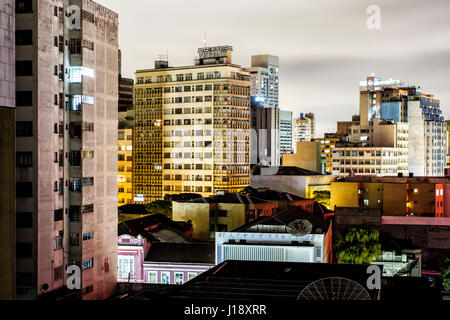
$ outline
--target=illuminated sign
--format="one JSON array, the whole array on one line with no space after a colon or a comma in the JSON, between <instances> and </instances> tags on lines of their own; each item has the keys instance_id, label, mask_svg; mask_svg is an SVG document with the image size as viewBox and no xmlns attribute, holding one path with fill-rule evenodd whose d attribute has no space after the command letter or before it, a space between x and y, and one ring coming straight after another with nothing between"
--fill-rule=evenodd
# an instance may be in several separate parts
<instances>
[{"instance_id":1,"label":"illuminated sign","mask_svg":"<svg viewBox=\"0 0 450 320\"><path fill-rule=\"evenodd\" d=\"M118 182L125 182L125 176L123 175L119 175L118 178Z\"/></svg>"},{"instance_id":2,"label":"illuminated sign","mask_svg":"<svg viewBox=\"0 0 450 320\"><path fill-rule=\"evenodd\" d=\"M225 57L227 56L229 51L233 51L233 50L232 46L214 46L216 47L211 47L199 48L198 50L199 58L202 59Z\"/></svg>"},{"instance_id":3,"label":"illuminated sign","mask_svg":"<svg viewBox=\"0 0 450 320\"><path fill-rule=\"evenodd\" d=\"M144 195L140 194L138 194L134 196L134 201L137 202L144 202L145 200L145 199Z\"/></svg>"}]
</instances>

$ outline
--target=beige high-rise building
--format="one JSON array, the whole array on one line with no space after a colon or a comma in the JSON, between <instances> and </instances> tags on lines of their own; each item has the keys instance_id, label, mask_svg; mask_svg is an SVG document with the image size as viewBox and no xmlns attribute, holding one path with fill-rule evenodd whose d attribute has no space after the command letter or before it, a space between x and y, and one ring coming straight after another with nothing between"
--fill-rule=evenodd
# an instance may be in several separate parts
<instances>
[{"instance_id":1,"label":"beige high-rise building","mask_svg":"<svg viewBox=\"0 0 450 320\"><path fill-rule=\"evenodd\" d=\"M194 66L178 67L169 67L167 61L156 61L154 69L136 71L135 98L135 130L133 150L134 199L135 203L146 203L163 198L166 194L189 193L197 193L207 197L219 191L235 192L250 185L249 146L250 124L250 74L237 65L231 63L232 48L228 46L200 48Z\"/></svg>"},{"instance_id":2,"label":"beige high-rise building","mask_svg":"<svg viewBox=\"0 0 450 320\"><path fill-rule=\"evenodd\" d=\"M81 271L81 290L73 292L81 295L83 299L103 299L108 297L116 285L117 251L117 205L118 49L118 15L90 0L44 0L34 1L18 0L16 8L16 27L22 38L16 49L17 83L17 96L22 105L17 108L16 123L17 166L16 170L17 200L17 240L16 271L17 299L29 299L64 288L68 277L67 269L71 266L78 266Z\"/></svg>"},{"instance_id":3,"label":"beige high-rise building","mask_svg":"<svg viewBox=\"0 0 450 320\"><path fill-rule=\"evenodd\" d=\"M301 113L299 118L294 119L294 134L293 132L294 138L293 144L294 154L296 151L296 142L308 142L315 138L315 117L313 113L309 113L305 114Z\"/></svg>"}]
</instances>

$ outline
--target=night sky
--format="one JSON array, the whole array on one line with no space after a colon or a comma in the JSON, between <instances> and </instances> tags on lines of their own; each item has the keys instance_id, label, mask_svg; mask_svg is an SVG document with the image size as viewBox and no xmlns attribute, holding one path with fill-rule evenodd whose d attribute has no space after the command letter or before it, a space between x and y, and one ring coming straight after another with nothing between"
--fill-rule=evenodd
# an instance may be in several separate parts
<instances>
[{"instance_id":1,"label":"night sky","mask_svg":"<svg viewBox=\"0 0 450 320\"><path fill-rule=\"evenodd\" d=\"M318 136L336 130L336 120L350 120L352 114L358 113L359 95L359 82L372 73L382 77L403 80L408 84L421 86L424 92L433 93L439 99L446 118L450 118L450 0L295 0L229 0L225 1L183 0L96 0L101 4L119 13L119 27L124 76L134 78L135 69L153 68L154 61L159 55L168 53L170 66L192 65L198 47L202 47L205 30L208 46L228 44L234 46L233 62L245 66L250 66L250 56L257 54L271 54L280 56L280 107L298 114L302 112L315 112L317 120ZM381 10L381 30L369 30L366 25L369 15L366 11L369 5L378 5Z\"/></svg>"}]
</instances>

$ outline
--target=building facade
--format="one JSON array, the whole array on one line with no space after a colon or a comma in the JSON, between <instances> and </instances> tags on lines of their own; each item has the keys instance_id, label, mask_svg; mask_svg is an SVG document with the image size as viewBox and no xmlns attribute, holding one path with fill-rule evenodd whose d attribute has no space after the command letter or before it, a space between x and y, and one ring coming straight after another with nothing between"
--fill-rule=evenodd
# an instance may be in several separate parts
<instances>
[{"instance_id":1,"label":"building facade","mask_svg":"<svg viewBox=\"0 0 450 320\"><path fill-rule=\"evenodd\" d=\"M300 113L300 117L294 120L294 153L296 150L296 142L310 142L315 136L315 115L312 113L305 113L307 114Z\"/></svg>"},{"instance_id":2,"label":"building facade","mask_svg":"<svg viewBox=\"0 0 450 320\"><path fill-rule=\"evenodd\" d=\"M292 111L280 110L280 127L279 125L280 131L280 154L289 154L293 152L293 115Z\"/></svg>"},{"instance_id":3,"label":"building facade","mask_svg":"<svg viewBox=\"0 0 450 320\"><path fill-rule=\"evenodd\" d=\"M169 67L167 61L157 61L154 69L136 71L135 100L135 128L133 149L134 201L144 203L162 199L164 195L185 192L199 193L205 196L211 195L218 191L237 191L249 185L250 94L250 78L248 73L239 66L231 63L231 46L199 48L199 58L195 60L195 65L186 67Z\"/></svg>"},{"instance_id":4,"label":"building facade","mask_svg":"<svg viewBox=\"0 0 450 320\"><path fill-rule=\"evenodd\" d=\"M339 137L326 137L324 138L316 138L312 140L315 142L320 142L321 146L321 157L325 159L326 163L324 172L321 173L326 174L332 174L333 172L333 151L340 139Z\"/></svg>"},{"instance_id":5,"label":"building facade","mask_svg":"<svg viewBox=\"0 0 450 320\"><path fill-rule=\"evenodd\" d=\"M267 166L275 166L280 165L280 110L277 108L264 107L261 103L257 102L255 97L252 97L251 112L251 124L250 147L250 164L259 164Z\"/></svg>"},{"instance_id":6,"label":"building facade","mask_svg":"<svg viewBox=\"0 0 450 320\"><path fill-rule=\"evenodd\" d=\"M265 107L272 108L279 108L279 57L271 55L256 55L251 57L251 68L246 69L249 71L251 79L251 97L257 97L264 101Z\"/></svg>"},{"instance_id":7,"label":"building facade","mask_svg":"<svg viewBox=\"0 0 450 320\"><path fill-rule=\"evenodd\" d=\"M296 143L295 154L282 154L282 166L290 166L297 167L316 172L320 174L322 173L321 150L321 143L312 141L302 141Z\"/></svg>"},{"instance_id":8,"label":"building facade","mask_svg":"<svg viewBox=\"0 0 450 320\"><path fill-rule=\"evenodd\" d=\"M16 29L21 31L23 41L16 53L17 97L21 102L16 114L16 138L18 161L16 170L17 214L21 222L17 229L17 282L17 298L33 299L42 294L54 291L65 286L68 275L66 271L69 266L76 265L81 269L81 294L84 299L103 299L108 297L116 285L117 221L117 143L118 15L90 0L27 1L18 0L16 8Z\"/></svg>"},{"instance_id":9,"label":"building facade","mask_svg":"<svg viewBox=\"0 0 450 320\"><path fill-rule=\"evenodd\" d=\"M15 140L15 108L16 104L15 97L15 4L14 0L0 0L0 7L0 53L0 129L2 133L0 137L0 163L2 163L0 170L0 182L3 188L0 197L0 201L3 205L0 209L0 250L2 253L0 260L0 300L13 299L15 295L15 245L14 241L15 237L15 159L16 155ZM19 30L18 35L18 44L21 44L21 33Z\"/></svg>"},{"instance_id":10,"label":"building facade","mask_svg":"<svg viewBox=\"0 0 450 320\"><path fill-rule=\"evenodd\" d=\"M252 66L246 70L250 73L251 85L251 137L250 135L251 164L275 165L280 165L280 121L279 98L279 57L270 55L260 55L251 57Z\"/></svg>"},{"instance_id":11,"label":"building facade","mask_svg":"<svg viewBox=\"0 0 450 320\"><path fill-rule=\"evenodd\" d=\"M133 150L134 114L133 87L134 81L133 79L123 78L121 75L121 54L119 54L119 82L118 93L119 93L118 108L119 123L118 132L118 205L131 204L133 203L133 176L132 172L133 168Z\"/></svg>"},{"instance_id":12,"label":"building facade","mask_svg":"<svg viewBox=\"0 0 450 320\"><path fill-rule=\"evenodd\" d=\"M297 207L291 207L273 216L259 219L229 232L220 232L216 234L216 264L219 264L226 260L257 261L300 262L313 262L317 263L328 262L331 254L331 248L332 244L331 237L331 223L310 213L303 211ZM298 225L302 225L302 232L296 229Z\"/></svg>"},{"instance_id":13,"label":"building facade","mask_svg":"<svg viewBox=\"0 0 450 320\"><path fill-rule=\"evenodd\" d=\"M362 207L379 208L382 212L383 216L413 216L436 217L450 217L450 204L449 183L450 181L448 177L363 177L355 176L353 177L347 177L342 181L336 181L331 183L331 207Z\"/></svg>"}]
</instances>

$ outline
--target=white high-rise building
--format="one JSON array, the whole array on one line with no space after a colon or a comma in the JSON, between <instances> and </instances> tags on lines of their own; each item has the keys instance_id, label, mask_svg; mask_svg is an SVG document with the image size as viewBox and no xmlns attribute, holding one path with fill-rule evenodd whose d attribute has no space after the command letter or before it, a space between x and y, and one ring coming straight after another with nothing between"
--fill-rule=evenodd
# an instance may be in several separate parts
<instances>
[{"instance_id":1,"label":"white high-rise building","mask_svg":"<svg viewBox=\"0 0 450 320\"><path fill-rule=\"evenodd\" d=\"M280 110L280 117L279 115L280 123L279 127L280 129L280 154L287 154L292 153L293 149L293 115L292 111Z\"/></svg>"},{"instance_id":2,"label":"white high-rise building","mask_svg":"<svg viewBox=\"0 0 450 320\"><path fill-rule=\"evenodd\" d=\"M279 57L271 55L257 55L251 57L252 66L246 70L249 71L251 80L251 113L252 117L251 121L252 127L252 131L250 140L251 152L251 164L258 164L270 166L276 166L280 165L280 125L279 102Z\"/></svg>"},{"instance_id":3,"label":"white high-rise building","mask_svg":"<svg viewBox=\"0 0 450 320\"><path fill-rule=\"evenodd\" d=\"M279 57L271 55L257 55L251 57L251 68L247 68L250 73L252 86L251 89L251 97L257 97L264 102L264 107L279 108Z\"/></svg>"}]
</instances>

